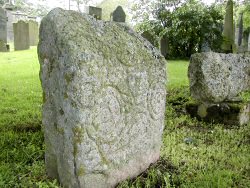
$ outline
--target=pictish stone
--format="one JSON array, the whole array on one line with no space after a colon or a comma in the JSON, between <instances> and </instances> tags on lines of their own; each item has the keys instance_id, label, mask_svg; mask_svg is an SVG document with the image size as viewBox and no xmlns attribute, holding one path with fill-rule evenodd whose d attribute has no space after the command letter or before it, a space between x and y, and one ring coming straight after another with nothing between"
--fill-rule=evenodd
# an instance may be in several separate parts
<instances>
[{"instance_id":1,"label":"pictish stone","mask_svg":"<svg viewBox=\"0 0 250 188\"><path fill-rule=\"evenodd\" d=\"M22 20L21 20L16 23L13 23L14 35L14 49L17 50L24 50L29 49L30 45L29 44L29 24L26 22Z\"/></svg>"},{"instance_id":2,"label":"pictish stone","mask_svg":"<svg viewBox=\"0 0 250 188\"><path fill-rule=\"evenodd\" d=\"M242 54L226 54L210 52L205 53L198 53L191 56L190 63L188 71L188 75L190 84L190 89L192 97L201 102L208 103L218 103L226 101L234 101L238 94L243 91L250 90L250 56L246 56Z\"/></svg>"},{"instance_id":3,"label":"pictish stone","mask_svg":"<svg viewBox=\"0 0 250 188\"><path fill-rule=\"evenodd\" d=\"M85 6L84 13L88 14L99 20L103 19L102 18L102 9L97 7L89 6Z\"/></svg>"},{"instance_id":4,"label":"pictish stone","mask_svg":"<svg viewBox=\"0 0 250 188\"><path fill-rule=\"evenodd\" d=\"M47 172L50 177L58 178L62 186L80 188L113 187L124 179L137 176L158 159L160 154L161 138L164 126L164 119L166 91L166 61L158 50L127 26L113 22L105 22L97 20L90 16L73 11L67 11L57 8L44 17L40 26L40 35L38 49L39 60L41 68L40 77L44 94L43 115L42 121L45 128L45 159Z\"/></svg>"},{"instance_id":5,"label":"pictish stone","mask_svg":"<svg viewBox=\"0 0 250 188\"><path fill-rule=\"evenodd\" d=\"M122 7L120 6L119 6L113 11L112 16L112 21L119 22L125 22L126 20L126 15Z\"/></svg>"},{"instance_id":6,"label":"pictish stone","mask_svg":"<svg viewBox=\"0 0 250 188\"><path fill-rule=\"evenodd\" d=\"M39 32L38 23L36 21L30 20L29 21L29 42L30 46L36 46L38 43Z\"/></svg>"}]
</instances>

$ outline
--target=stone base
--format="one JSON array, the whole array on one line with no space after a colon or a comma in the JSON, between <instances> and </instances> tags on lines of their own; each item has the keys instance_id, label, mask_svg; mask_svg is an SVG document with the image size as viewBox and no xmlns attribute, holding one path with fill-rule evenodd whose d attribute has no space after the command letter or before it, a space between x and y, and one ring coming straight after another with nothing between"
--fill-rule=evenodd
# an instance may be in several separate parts
<instances>
[{"instance_id":1,"label":"stone base","mask_svg":"<svg viewBox=\"0 0 250 188\"><path fill-rule=\"evenodd\" d=\"M228 125L242 125L246 124L250 122L250 103L236 102L229 102L231 103L210 104L199 104L197 103L187 104L186 107L187 112L192 116L190 117L195 117L199 120L202 120L208 122L220 123Z\"/></svg>"}]
</instances>

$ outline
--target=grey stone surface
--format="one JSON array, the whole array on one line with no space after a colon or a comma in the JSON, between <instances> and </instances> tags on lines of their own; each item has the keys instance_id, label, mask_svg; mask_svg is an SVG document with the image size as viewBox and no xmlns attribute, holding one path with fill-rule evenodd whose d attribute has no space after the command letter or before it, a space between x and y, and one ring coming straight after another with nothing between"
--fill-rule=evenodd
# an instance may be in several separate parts
<instances>
[{"instance_id":1,"label":"grey stone surface","mask_svg":"<svg viewBox=\"0 0 250 188\"><path fill-rule=\"evenodd\" d=\"M112 21L119 22L125 22L126 20L126 15L122 7L120 6L118 6L113 12L111 18L112 16Z\"/></svg>"},{"instance_id":2,"label":"grey stone surface","mask_svg":"<svg viewBox=\"0 0 250 188\"><path fill-rule=\"evenodd\" d=\"M7 26L7 42L14 42L14 35L13 26L14 20L13 11L7 10L7 19L8 17Z\"/></svg>"},{"instance_id":3,"label":"grey stone surface","mask_svg":"<svg viewBox=\"0 0 250 188\"><path fill-rule=\"evenodd\" d=\"M0 7L0 52L6 52L7 50L6 44L7 42L7 18L6 11Z\"/></svg>"},{"instance_id":4,"label":"grey stone surface","mask_svg":"<svg viewBox=\"0 0 250 188\"><path fill-rule=\"evenodd\" d=\"M6 11L0 7L0 40L3 42L7 43L7 18Z\"/></svg>"},{"instance_id":5,"label":"grey stone surface","mask_svg":"<svg viewBox=\"0 0 250 188\"><path fill-rule=\"evenodd\" d=\"M84 11L85 13L90 15L99 20L103 19L102 18L102 9L97 7L89 6L85 6Z\"/></svg>"},{"instance_id":6,"label":"grey stone surface","mask_svg":"<svg viewBox=\"0 0 250 188\"><path fill-rule=\"evenodd\" d=\"M154 38L153 33L152 35L149 31L145 31L140 35L147 40L153 45L154 45Z\"/></svg>"},{"instance_id":7,"label":"grey stone surface","mask_svg":"<svg viewBox=\"0 0 250 188\"><path fill-rule=\"evenodd\" d=\"M248 39L248 52L250 52L250 34L249 32Z\"/></svg>"},{"instance_id":8,"label":"grey stone surface","mask_svg":"<svg viewBox=\"0 0 250 188\"><path fill-rule=\"evenodd\" d=\"M29 42L30 46L36 46L38 43L39 32L38 23L36 21L30 20L29 21Z\"/></svg>"},{"instance_id":9,"label":"grey stone surface","mask_svg":"<svg viewBox=\"0 0 250 188\"><path fill-rule=\"evenodd\" d=\"M166 33L160 40L160 48L161 54L165 57L167 57L169 49L169 45L168 42L169 44L168 39Z\"/></svg>"},{"instance_id":10,"label":"grey stone surface","mask_svg":"<svg viewBox=\"0 0 250 188\"><path fill-rule=\"evenodd\" d=\"M235 97L237 97L239 93L243 91L250 90L250 57L248 56L236 54L223 54L211 52L205 53L198 53L191 56L190 63L188 71L188 76L189 78L191 95L197 100L201 102L213 103L217 103L225 101L233 101Z\"/></svg>"},{"instance_id":11,"label":"grey stone surface","mask_svg":"<svg viewBox=\"0 0 250 188\"><path fill-rule=\"evenodd\" d=\"M21 20L16 23L13 23L14 35L14 49L17 50L24 50L29 49L30 45L29 44L29 24L26 22Z\"/></svg>"},{"instance_id":12,"label":"grey stone surface","mask_svg":"<svg viewBox=\"0 0 250 188\"><path fill-rule=\"evenodd\" d=\"M90 16L73 11L66 11L58 8L51 11L42 21L40 27L40 35L38 48L39 60L41 68L40 76L44 93L43 116L46 149L45 154L46 167L49 176L57 178L64 187L82 187L86 188L101 187L113 187L121 181L129 177L134 177L138 175L159 158L162 134L164 126L166 70L166 62L157 49L128 27L114 22L105 22L94 19Z\"/></svg>"}]
</instances>

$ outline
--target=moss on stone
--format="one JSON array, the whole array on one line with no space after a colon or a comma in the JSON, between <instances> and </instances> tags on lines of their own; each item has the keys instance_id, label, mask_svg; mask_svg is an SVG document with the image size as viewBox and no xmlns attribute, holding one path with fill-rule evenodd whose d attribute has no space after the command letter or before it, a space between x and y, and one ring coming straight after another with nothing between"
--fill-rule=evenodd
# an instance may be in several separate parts
<instances>
[{"instance_id":1,"label":"moss on stone","mask_svg":"<svg viewBox=\"0 0 250 188\"><path fill-rule=\"evenodd\" d=\"M73 79L74 75L73 73L69 73L64 75L64 78L66 81L68 85Z\"/></svg>"},{"instance_id":2,"label":"moss on stone","mask_svg":"<svg viewBox=\"0 0 250 188\"><path fill-rule=\"evenodd\" d=\"M86 171L85 173L85 169L83 165L81 165L77 172L77 176L81 176L85 175Z\"/></svg>"}]
</instances>

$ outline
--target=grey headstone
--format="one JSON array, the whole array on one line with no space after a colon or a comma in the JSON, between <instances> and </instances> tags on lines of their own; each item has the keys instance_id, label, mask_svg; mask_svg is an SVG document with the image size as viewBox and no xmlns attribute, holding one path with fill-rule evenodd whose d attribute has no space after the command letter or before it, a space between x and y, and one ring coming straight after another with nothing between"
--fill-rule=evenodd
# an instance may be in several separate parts
<instances>
[{"instance_id":1,"label":"grey headstone","mask_svg":"<svg viewBox=\"0 0 250 188\"><path fill-rule=\"evenodd\" d=\"M235 97L237 97L240 92L250 89L250 56L246 56L243 54L227 54L219 53L210 52L206 53L198 53L191 56L188 72L188 76L189 78L191 95L197 100L201 102L210 103L219 103L225 101L234 101Z\"/></svg>"},{"instance_id":2,"label":"grey headstone","mask_svg":"<svg viewBox=\"0 0 250 188\"><path fill-rule=\"evenodd\" d=\"M162 55L166 58L168 54L169 47L169 43L168 40L167 35L164 35L160 40L160 50Z\"/></svg>"},{"instance_id":3,"label":"grey headstone","mask_svg":"<svg viewBox=\"0 0 250 188\"><path fill-rule=\"evenodd\" d=\"M39 60L41 67L40 77L44 94L43 115L42 121L45 128L45 142L46 146L45 157L47 172L50 177L58 178L63 187L87 188L106 187L114 187L117 183L129 177L134 177L138 175L159 158L162 134L164 126L164 120L166 89L166 62L160 52L138 34L125 25L118 25L113 22L105 22L94 19L88 15L73 11L68 11L57 8L51 11L41 22L38 50Z\"/></svg>"},{"instance_id":4,"label":"grey headstone","mask_svg":"<svg viewBox=\"0 0 250 188\"><path fill-rule=\"evenodd\" d=\"M39 32L38 23L36 21L30 20L29 21L29 40L30 46L36 46L38 43Z\"/></svg>"},{"instance_id":5,"label":"grey headstone","mask_svg":"<svg viewBox=\"0 0 250 188\"><path fill-rule=\"evenodd\" d=\"M250 52L250 34L249 32L248 39L248 52Z\"/></svg>"},{"instance_id":6,"label":"grey headstone","mask_svg":"<svg viewBox=\"0 0 250 188\"><path fill-rule=\"evenodd\" d=\"M118 6L114 11L112 14L112 21L119 22L125 22L126 20L126 15L122 7L120 6Z\"/></svg>"},{"instance_id":7,"label":"grey headstone","mask_svg":"<svg viewBox=\"0 0 250 188\"><path fill-rule=\"evenodd\" d=\"M29 49L30 45L29 44L29 24L26 22L21 20L16 23L13 23L14 35L14 49L17 50L24 50Z\"/></svg>"},{"instance_id":8,"label":"grey headstone","mask_svg":"<svg viewBox=\"0 0 250 188\"><path fill-rule=\"evenodd\" d=\"M145 31L140 35L147 40L153 45L154 45L154 37L149 31Z\"/></svg>"},{"instance_id":9,"label":"grey headstone","mask_svg":"<svg viewBox=\"0 0 250 188\"><path fill-rule=\"evenodd\" d=\"M6 11L0 7L0 52L6 52L7 50L6 44L7 42L7 22Z\"/></svg>"},{"instance_id":10,"label":"grey headstone","mask_svg":"<svg viewBox=\"0 0 250 188\"><path fill-rule=\"evenodd\" d=\"M87 14L88 14L99 20L103 19L102 18L102 9L97 7L89 6L85 6L84 12Z\"/></svg>"},{"instance_id":11,"label":"grey headstone","mask_svg":"<svg viewBox=\"0 0 250 188\"><path fill-rule=\"evenodd\" d=\"M7 10L7 20L8 18L7 25L7 42L13 42L14 40L14 33L13 29L14 17L13 12L9 10Z\"/></svg>"}]
</instances>

